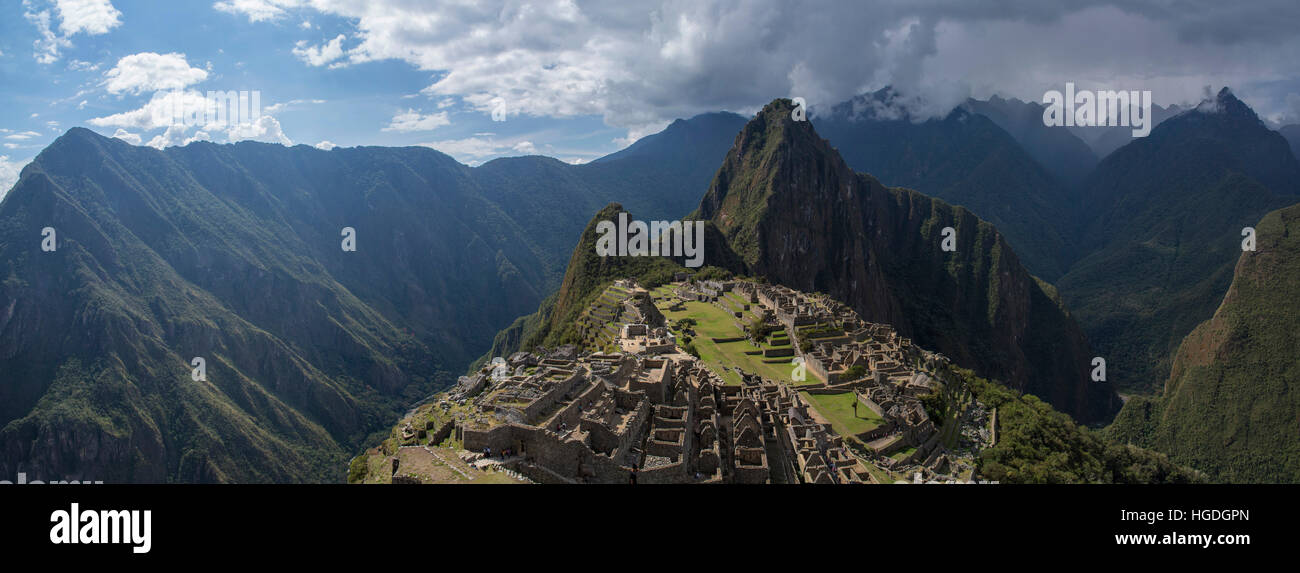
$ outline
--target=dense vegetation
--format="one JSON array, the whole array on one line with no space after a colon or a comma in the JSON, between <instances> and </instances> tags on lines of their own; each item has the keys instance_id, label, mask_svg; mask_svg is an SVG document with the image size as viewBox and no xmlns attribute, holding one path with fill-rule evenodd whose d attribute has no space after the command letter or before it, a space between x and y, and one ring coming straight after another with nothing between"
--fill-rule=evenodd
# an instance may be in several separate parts
<instances>
[{"instance_id":1,"label":"dense vegetation","mask_svg":"<svg viewBox=\"0 0 1300 573\"><path fill-rule=\"evenodd\" d=\"M246 142L234 145L194 144L162 151L136 147L80 129L71 130L36 158L0 208L0 428L5 432L0 470L123 481L340 481L339 458L384 430L404 405L452 382L512 319L532 311L560 281L572 243L591 212L622 195L655 218L678 218L698 199L742 119L726 113L682 121L595 165L575 166L544 158L518 158L470 168L428 148L321 150ZM206 357L209 384L188 384L192 356ZM57 228L59 251L46 254L37 249L44 226ZM339 248L343 227L355 228L357 251L347 254Z\"/></svg>"},{"instance_id":2,"label":"dense vegetation","mask_svg":"<svg viewBox=\"0 0 1300 573\"><path fill-rule=\"evenodd\" d=\"M1257 222L1265 213L1300 200L1300 166L1282 136L1268 129L1248 107L1226 90L1200 108L1174 117L1158 125L1148 137L1137 140L1104 159L1085 185L1082 218L1085 248L1089 251L1058 283L1062 296L1108 363L1111 381L1132 392L1155 392L1169 375L1172 357L1183 337L1214 313L1232 279L1233 266L1241 252L1242 229Z\"/></svg>"},{"instance_id":3,"label":"dense vegetation","mask_svg":"<svg viewBox=\"0 0 1300 573\"><path fill-rule=\"evenodd\" d=\"M1104 435L1080 425L1032 395L1020 394L1001 385L978 377L969 371L957 370L980 403L997 410L997 443L982 452L977 464L981 478L1007 483L1194 483L1205 480L1197 472L1170 462L1165 455L1134 446L1108 440Z\"/></svg>"},{"instance_id":4,"label":"dense vegetation","mask_svg":"<svg viewBox=\"0 0 1300 573\"><path fill-rule=\"evenodd\" d=\"M1257 251L1241 253L1232 284L1213 317L1197 327L1184 339L1173 362L1172 373L1160 397L1130 400L1109 430L1115 438L1165 451L1176 461L1201 469L1217 480L1228 482L1296 483L1300 478L1300 441L1297 437L1296 413L1300 411L1300 394L1295 386L1300 377L1300 334L1295 330L1300 319L1300 211L1300 204L1267 214L1257 225Z\"/></svg>"}]
</instances>

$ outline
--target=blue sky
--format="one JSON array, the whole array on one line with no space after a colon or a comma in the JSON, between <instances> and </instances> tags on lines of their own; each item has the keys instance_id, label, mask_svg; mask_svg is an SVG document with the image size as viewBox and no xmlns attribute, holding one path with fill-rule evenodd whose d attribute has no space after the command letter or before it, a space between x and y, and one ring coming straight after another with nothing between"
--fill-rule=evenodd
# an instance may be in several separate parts
<instances>
[{"instance_id":1,"label":"blue sky","mask_svg":"<svg viewBox=\"0 0 1300 573\"><path fill-rule=\"evenodd\" d=\"M248 139L310 146L428 145L472 166L500 156L540 154L580 163L614 151L680 117L718 110L751 113L775 97L805 97L815 108L887 85L919 94L937 114L966 98L998 94L1034 100L1069 81L1090 89L1150 89L1159 104L1195 102L1208 90L1226 85L1271 122L1300 123L1300 5L1291 0L1233 5L1211 0L1169 2L1044 0L1026 3L917 2L837 0L661 0L642 2L593 2L582 0L178 0L6 0L0 8L0 133L0 187L7 190L21 167L66 129L79 125L137 144L161 147L200 139L224 142ZM244 125L162 125L154 112L164 103L231 89L259 92L262 116ZM493 121L492 112L503 104L505 121Z\"/></svg>"},{"instance_id":2,"label":"blue sky","mask_svg":"<svg viewBox=\"0 0 1300 573\"><path fill-rule=\"evenodd\" d=\"M420 93L436 75L399 60L384 60L355 65L314 67L293 52L299 41L317 45L355 29L345 18L316 13L255 23L243 16L214 9L211 2L143 2L115 0L106 33L77 32L69 36L55 59L39 60L45 53L32 45L42 37L38 25L23 16L43 7L49 11L59 34L55 5L6 3L0 21L0 98L10 103L0 108L0 138L9 145L0 154L27 160L69 127L84 126L111 136L120 128L147 143L163 131L93 121L144 107L156 93L148 85L112 93L104 82L122 59L135 54L172 55L203 79L183 88L204 93L219 90L258 90L263 114L274 117L286 139L277 138L274 131L251 138L311 145L328 142L338 145L415 145L447 142L449 153L470 164L501 155L546 154L572 162L588 160L621 148L627 130L607 126L598 115L574 115L557 122L544 117L515 114L495 123L488 112L476 110L453 97L434 97ZM430 117L446 118L425 121L435 129L421 129L418 120L393 129L395 117L413 117Z\"/></svg>"}]
</instances>

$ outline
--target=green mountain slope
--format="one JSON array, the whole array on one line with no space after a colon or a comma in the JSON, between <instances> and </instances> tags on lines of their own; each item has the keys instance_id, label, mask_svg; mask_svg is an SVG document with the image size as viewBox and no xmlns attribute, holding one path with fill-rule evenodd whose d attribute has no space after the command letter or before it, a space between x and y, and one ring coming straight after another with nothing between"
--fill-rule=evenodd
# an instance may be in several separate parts
<instances>
[{"instance_id":1,"label":"green mountain slope","mask_svg":"<svg viewBox=\"0 0 1300 573\"><path fill-rule=\"evenodd\" d=\"M1168 376L1171 357L1181 339L1214 312L1231 280L1232 266L1240 253L1241 232L1267 212L1295 202L1300 191L1300 167L1281 136L1265 127L1249 108L1225 89L1213 101L1161 123L1148 137L1132 142L1104 159L1085 186L1083 245L1090 251L1056 285L1108 365L1108 372L1121 387L1140 392L1153 390Z\"/></svg>"},{"instance_id":2,"label":"green mountain slope","mask_svg":"<svg viewBox=\"0 0 1300 573\"><path fill-rule=\"evenodd\" d=\"M430 149L320 151L249 143L223 146L200 144L159 152L73 129L38 156L0 207L0 404L0 471L57 479L81 477L106 481L341 481L336 463L374 432L383 430L405 404L449 382L497 327L541 299L532 288L542 277L542 264L509 219L476 193L465 167ZM357 230L357 252L342 252L340 231L347 225ZM41 230L48 225L57 231L57 251L40 251ZM191 381L191 358L206 359L207 381Z\"/></svg>"},{"instance_id":3,"label":"green mountain slope","mask_svg":"<svg viewBox=\"0 0 1300 573\"><path fill-rule=\"evenodd\" d=\"M1171 374L1159 398L1130 400L1110 429L1112 436L1167 452L1173 460L1198 468L1224 482L1295 483L1300 480L1300 437L1297 433L1297 416L1300 411L1300 338L1295 326L1300 324L1300 204L1267 214L1256 226L1258 240L1256 252L1241 252L1230 287L1212 318L1200 324L1183 340L1175 356Z\"/></svg>"},{"instance_id":4,"label":"green mountain slope","mask_svg":"<svg viewBox=\"0 0 1300 573\"><path fill-rule=\"evenodd\" d=\"M337 460L390 423L404 405L448 384L491 344L495 333L536 307L561 278L573 243L590 213L623 195L656 218L677 218L694 206L743 119L728 113L683 120L594 166L575 166L539 157L511 158L472 169L428 148L362 148L323 150L246 142L234 145L193 144L158 152L74 128L38 156L0 207L0 417L0 472L113 481L336 481ZM61 246L55 253L40 253L40 230L55 226ZM189 361L197 355L207 360L208 382L191 382ZM342 228L356 229L357 251L345 254L340 247Z\"/></svg>"},{"instance_id":5,"label":"green mountain slope","mask_svg":"<svg viewBox=\"0 0 1300 573\"><path fill-rule=\"evenodd\" d=\"M560 289L545 300L534 313L521 317L497 335L490 350L481 360L496 356L504 357L520 350L528 350L538 346L552 347L579 342L580 338L575 329L578 316L587 309L608 285L621 278L630 278L649 288L672 281L674 273L688 270L669 259L659 257L599 256L595 249L597 238L596 225L602 221L618 221L619 213L628 213L628 220L635 220L634 216L617 203L602 208L590 221L582 232L572 253Z\"/></svg>"}]
</instances>

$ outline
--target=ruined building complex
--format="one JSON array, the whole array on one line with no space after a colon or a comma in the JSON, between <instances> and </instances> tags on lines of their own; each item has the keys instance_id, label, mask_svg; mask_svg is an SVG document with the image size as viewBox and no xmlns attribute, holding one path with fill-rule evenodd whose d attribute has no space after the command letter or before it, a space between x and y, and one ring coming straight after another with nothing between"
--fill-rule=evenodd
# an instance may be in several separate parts
<instances>
[{"instance_id":1,"label":"ruined building complex","mask_svg":"<svg viewBox=\"0 0 1300 573\"><path fill-rule=\"evenodd\" d=\"M826 298L781 287L738 281L675 284L673 306L685 301L714 302L726 292L748 301L745 309L790 333L793 351L819 380L797 386L741 372L741 384L727 384L701 360L682 352L646 290L623 280L611 287L582 317L584 345L516 353L464 378L436 402L449 421L433 435L419 434L431 445L453 439L470 459L497 457L512 471L539 483L795 483L846 484L877 482L882 470L919 469L933 476L947 470L952 453L940 443L940 432L918 398L939 386L931 372L946 362L942 356L923 351L885 325L863 322L850 309ZM850 436L836 434L828 417L809 400L826 395L848 398L880 419L870 430Z\"/></svg>"}]
</instances>

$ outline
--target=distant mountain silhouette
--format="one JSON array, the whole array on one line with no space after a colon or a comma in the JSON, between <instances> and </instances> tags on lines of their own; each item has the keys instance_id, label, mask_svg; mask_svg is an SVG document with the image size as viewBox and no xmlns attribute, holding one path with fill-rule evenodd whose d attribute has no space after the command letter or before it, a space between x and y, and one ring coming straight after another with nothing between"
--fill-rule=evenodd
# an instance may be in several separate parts
<instances>
[{"instance_id":1,"label":"distant mountain silhouette","mask_svg":"<svg viewBox=\"0 0 1300 573\"><path fill-rule=\"evenodd\" d=\"M1287 140L1294 154L1300 159L1300 124L1295 125L1288 125L1283 127L1278 130L1281 135Z\"/></svg>"},{"instance_id":2,"label":"distant mountain silhouette","mask_svg":"<svg viewBox=\"0 0 1300 573\"><path fill-rule=\"evenodd\" d=\"M985 101L970 99L963 105L970 111L986 116L1016 139L1024 150L1059 181L1070 186L1078 186L1095 167L1099 159L1096 153L1081 139L1073 131L1045 125L1043 118L1045 106L1035 102L1026 102L1013 98L1009 99L994 96Z\"/></svg>"},{"instance_id":3,"label":"distant mountain silhouette","mask_svg":"<svg viewBox=\"0 0 1300 573\"><path fill-rule=\"evenodd\" d=\"M854 170L870 174L887 185L907 187L956 205L964 206L1002 231L1031 272L1049 281L1057 280L1076 257L1072 211L1077 198L1029 154L1015 138L991 119L960 106L942 118L920 120L911 116L901 95L888 87L873 93L861 95L813 118L814 125ZM1054 141L1066 136L1044 135ZM1075 146L1074 150L1087 153L1086 149Z\"/></svg>"}]
</instances>

